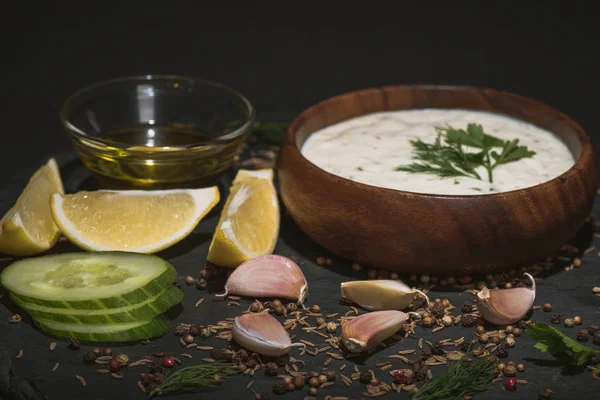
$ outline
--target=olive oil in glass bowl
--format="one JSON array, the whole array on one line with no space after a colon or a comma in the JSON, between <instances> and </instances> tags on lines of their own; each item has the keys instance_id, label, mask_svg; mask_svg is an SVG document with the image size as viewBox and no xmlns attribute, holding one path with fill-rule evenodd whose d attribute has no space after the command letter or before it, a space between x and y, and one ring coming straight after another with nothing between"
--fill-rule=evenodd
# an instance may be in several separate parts
<instances>
[{"instance_id":1,"label":"olive oil in glass bowl","mask_svg":"<svg viewBox=\"0 0 600 400\"><path fill-rule=\"evenodd\" d=\"M230 166L236 153L249 134L255 117L254 108L245 96L221 84L193 78L167 75L149 75L114 79L89 86L73 94L63 105L60 116L64 128L70 136L83 163L96 177L101 188L108 189L161 189L210 186Z\"/></svg>"}]
</instances>

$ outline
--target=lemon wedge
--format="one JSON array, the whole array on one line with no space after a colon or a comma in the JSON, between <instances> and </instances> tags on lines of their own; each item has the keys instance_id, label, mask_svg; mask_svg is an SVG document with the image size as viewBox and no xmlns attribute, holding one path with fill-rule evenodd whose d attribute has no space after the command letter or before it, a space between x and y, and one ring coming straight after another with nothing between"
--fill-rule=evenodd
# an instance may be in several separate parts
<instances>
[{"instance_id":1,"label":"lemon wedge","mask_svg":"<svg viewBox=\"0 0 600 400\"><path fill-rule=\"evenodd\" d=\"M280 217L278 200L273 181L273 169L264 169L262 170L239 170L235 178L211 243L207 258L209 262L225 267L233 268L250 259L260 255L271 254L275 247L279 232Z\"/></svg>"},{"instance_id":2,"label":"lemon wedge","mask_svg":"<svg viewBox=\"0 0 600 400\"><path fill-rule=\"evenodd\" d=\"M215 186L202 189L183 189L156 191L145 191L141 190L80 192L68 195L55 194L51 198L52 216L63 234L73 243L88 251L103 251L116 250L141 253L154 253L171 246L188 236L199 222L219 201L219 189Z\"/></svg>"},{"instance_id":3,"label":"lemon wedge","mask_svg":"<svg viewBox=\"0 0 600 400\"><path fill-rule=\"evenodd\" d=\"M38 254L51 248L56 243L60 236L59 230L53 220L50 208L50 196L54 193L64 193L63 185L58 166L53 157L48 162L36 171L17 200L15 204L0 220L0 253L15 256L28 256Z\"/></svg>"}]
</instances>

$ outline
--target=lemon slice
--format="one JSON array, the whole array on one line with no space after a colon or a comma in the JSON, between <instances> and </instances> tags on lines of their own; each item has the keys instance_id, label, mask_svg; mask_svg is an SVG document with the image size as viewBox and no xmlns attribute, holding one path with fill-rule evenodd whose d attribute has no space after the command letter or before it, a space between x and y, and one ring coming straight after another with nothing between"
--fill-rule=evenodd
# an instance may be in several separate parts
<instances>
[{"instance_id":1,"label":"lemon slice","mask_svg":"<svg viewBox=\"0 0 600 400\"><path fill-rule=\"evenodd\" d=\"M235 178L211 243L207 257L208 261L220 266L234 268L246 261L257 256L273 253L279 232L280 217L278 199L273 183L273 169L264 169L255 171L247 170L239 170Z\"/></svg>"},{"instance_id":2,"label":"lemon slice","mask_svg":"<svg viewBox=\"0 0 600 400\"><path fill-rule=\"evenodd\" d=\"M141 253L154 253L171 246L188 236L201 219L218 203L220 197L218 188L215 186L203 189L183 189L156 191L145 191L141 190L80 192L64 196L57 193L51 197L52 216L63 234L73 243L88 251L101 251L116 250Z\"/></svg>"},{"instance_id":3,"label":"lemon slice","mask_svg":"<svg viewBox=\"0 0 600 400\"><path fill-rule=\"evenodd\" d=\"M51 248L57 241L60 235L59 230L52 218L49 199L53 193L64 193L63 186L58 166L53 157L47 163L36 171L17 200L15 204L3 217L0 221L0 253L15 256L26 256L38 254Z\"/></svg>"}]
</instances>

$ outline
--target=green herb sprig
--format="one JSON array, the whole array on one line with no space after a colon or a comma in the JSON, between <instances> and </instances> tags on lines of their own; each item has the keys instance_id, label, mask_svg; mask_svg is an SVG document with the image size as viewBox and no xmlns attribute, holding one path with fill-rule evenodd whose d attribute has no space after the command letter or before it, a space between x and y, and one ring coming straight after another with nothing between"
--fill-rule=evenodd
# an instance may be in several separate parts
<instances>
[{"instance_id":1,"label":"green herb sprig","mask_svg":"<svg viewBox=\"0 0 600 400\"><path fill-rule=\"evenodd\" d=\"M532 338L539 341L534 346L543 352L548 352L554 355L563 354L565 353L570 355L572 359L579 367L583 366L590 356L594 354L600 354L600 350L595 350L584 345L572 339L553 327L544 323L538 322L527 326L526 331Z\"/></svg>"},{"instance_id":2,"label":"green herb sprig","mask_svg":"<svg viewBox=\"0 0 600 400\"><path fill-rule=\"evenodd\" d=\"M485 133L483 127L477 124L468 124L467 129L457 129L450 126L436 128L438 135L433 145L419 140L412 141L414 158L420 161L404 166L397 167L396 170L414 173L426 173L435 174L441 177L449 177L466 176L481 180L483 180L475 168L484 167L487 172L489 182L493 184L493 170L500 165L505 164L534 156L536 153L525 146L518 146L519 139L505 141ZM482 149L478 152L465 152L465 146ZM501 151L492 150L501 147Z\"/></svg>"},{"instance_id":3,"label":"green herb sprig","mask_svg":"<svg viewBox=\"0 0 600 400\"><path fill-rule=\"evenodd\" d=\"M412 397L413 400L463 400L466 396L487 391L492 384L493 379L497 376L497 367L494 358L487 356L476 358L473 357L473 353L469 351L459 360L446 369L443 373L425 384Z\"/></svg>"},{"instance_id":4,"label":"green herb sprig","mask_svg":"<svg viewBox=\"0 0 600 400\"><path fill-rule=\"evenodd\" d=\"M214 378L217 375L223 378L227 378L235 373L234 365L222 362L217 362L210 364L200 364L179 369L165 377L164 381L149 394L150 399L154 397L179 392L188 392L198 388L214 386L218 384Z\"/></svg>"},{"instance_id":5,"label":"green herb sprig","mask_svg":"<svg viewBox=\"0 0 600 400\"><path fill-rule=\"evenodd\" d=\"M252 134L266 141L276 145L280 145L282 141L286 131L290 123L276 122L262 122L262 121L255 124L252 129Z\"/></svg>"}]
</instances>

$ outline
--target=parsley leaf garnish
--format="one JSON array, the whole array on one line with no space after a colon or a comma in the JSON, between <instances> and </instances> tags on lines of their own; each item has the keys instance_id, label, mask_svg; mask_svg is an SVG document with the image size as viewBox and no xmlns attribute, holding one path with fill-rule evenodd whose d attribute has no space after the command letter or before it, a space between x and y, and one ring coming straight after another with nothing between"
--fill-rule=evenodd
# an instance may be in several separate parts
<instances>
[{"instance_id":1,"label":"parsley leaf garnish","mask_svg":"<svg viewBox=\"0 0 600 400\"><path fill-rule=\"evenodd\" d=\"M582 366L592 354L600 353L600 350L595 350L584 345L570 338L555 328L544 323L538 322L527 326L526 331L530 336L539 342L534 346L542 352L548 352L554 355L561 353L569 353L577 366Z\"/></svg>"},{"instance_id":2,"label":"parsley leaf garnish","mask_svg":"<svg viewBox=\"0 0 600 400\"><path fill-rule=\"evenodd\" d=\"M525 146L518 146L519 139L505 141L485 133L483 127L477 124L468 124L467 129L457 129L450 126L436 128L438 135L433 144L425 143L419 139L412 141L414 158L420 161L404 166L397 167L396 170L414 173L428 173L435 174L441 177L449 177L466 176L481 180L483 180L475 168L484 167L487 172L489 182L493 183L493 171L497 166L533 156L535 152L530 150ZM466 152L464 146L481 149L477 152ZM501 151L492 150L501 147Z\"/></svg>"}]
</instances>

